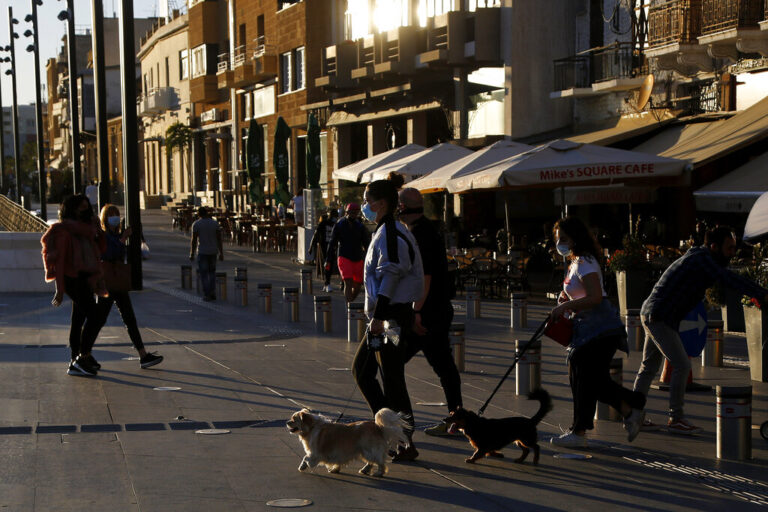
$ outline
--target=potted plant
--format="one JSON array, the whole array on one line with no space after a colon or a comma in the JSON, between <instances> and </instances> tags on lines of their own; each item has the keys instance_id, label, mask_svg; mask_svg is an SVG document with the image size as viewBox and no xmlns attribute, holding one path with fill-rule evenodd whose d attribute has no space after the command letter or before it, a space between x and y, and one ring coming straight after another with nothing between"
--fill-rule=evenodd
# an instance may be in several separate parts
<instances>
[{"instance_id":1,"label":"potted plant","mask_svg":"<svg viewBox=\"0 0 768 512\"><path fill-rule=\"evenodd\" d=\"M751 379L757 381L768 382L768 307L762 307L756 299L744 296L741 301L743 305ZM761 286L768 288L768 268L763 264L765 249L756 246L755 257L755 263L742 271L742 275L754 281Z\"/></svg>"},{"instance_id":2,"label":"potted plant","mask_svg":"<svg viewBox=\"0 0 768 512\"><path fill-rule=\"evenodd\" d=\"M653 271L648 252L639 236L635 234L629 234L624 236L622 243L622 248L614 252L608 261L608 269L616 274L617 291L620 311L621 316L627 315L627 309L639 309L652 290L653 282Z\"/></svg>"}]
</instances>

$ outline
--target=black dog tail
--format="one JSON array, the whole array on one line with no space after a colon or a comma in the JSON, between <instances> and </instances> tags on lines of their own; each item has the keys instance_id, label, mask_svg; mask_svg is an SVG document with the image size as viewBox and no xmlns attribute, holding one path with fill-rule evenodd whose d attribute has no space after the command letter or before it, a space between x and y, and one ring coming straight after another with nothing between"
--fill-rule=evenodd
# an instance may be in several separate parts
<instances>
[{"instance_id":1,"label":"black dog tail","mask_svg":"<svg viewBox=\"0 0 768 512\"><path fill-rule=\"evenodd\" d=\"M538 424L553 407L551 398L548 392L542 388L538 388L530 393L528 396L528 400L538 400L541 404L538 411L531 419L534 424Z\"/></svg>"}]
</instances>

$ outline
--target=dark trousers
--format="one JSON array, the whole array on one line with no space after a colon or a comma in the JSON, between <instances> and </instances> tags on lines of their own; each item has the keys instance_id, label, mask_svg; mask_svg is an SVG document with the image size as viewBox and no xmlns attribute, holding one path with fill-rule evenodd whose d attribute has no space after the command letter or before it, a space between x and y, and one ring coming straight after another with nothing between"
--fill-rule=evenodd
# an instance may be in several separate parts
<instances>
[{"instance_id":1,"label":"dark trousers","mask_svg":"<svg viewBox=\"0 0 768 512\"><path fill-rule=\"evenodd\" d=\"M205 297L215 297L215 283L216 261L216 255L198 254L198 270L200 277L203 293Z\"/></svg>"},{"instance_id":2,"label":"dark trousers","mask_svg":"<svg viewBox=\"0 0 768 512\"><path fill-rule=\"evenodd\" d=\"M454 315L453 307L448 303L434 308L424 307L422 311L422 324L427 330L427 334L423 336L412 334L406 346L405 359L407 363L420 349L438 377L444 391L449 411L453 411L462 406L461 386L460 375L451 352L449 337L450 326Z\"/></svg>"},{"instance_id":3,"label":"dark trousers","mask_svg":"<svg viewBox=\"0 0 768 512\"><path fill-rule=\"evenodd\" d=\"M66 293L72 301L71 323L69 337L69 342L72 360L76 359L78 355L90 353L103 323L99 316L100 312L95 301L94 294L87 280L87 276L80 276L76 278L65 277L65 287Z\"/></svg>"},{"instance_id":4,"label":"dark trousers","mask_svg":"<svg viewBox=\"0 0 768 512\"><path fill-rule=\"evenodd\" d=\"M593 340L573 351L569 360L569 377L573 398L573 431L589 430L594 427L593 422L597 401L607 404L620 411L622 402L626 402L631 408L642 409L645 405L645 398L642 394L623 387L610 378L610 363L618 347L618 338L613 336Z\"/></svg>"},{"instance_id":5,"label":"dark trousers","mask_svg":"<svg viewBox=\"0 0 768 512\"><path fill-rule=\"evenodd\" d=\"M331 269L327 270L325 269L326 253L326 245L322 243L318 243L315 248L316 256L316 269L318 277L323 277L324 281L324 285L330 285L331 281L331 276L333 268L333 264L331 264Z\"/></svg>"},{"instance_id":6,"label":"dark trousers","mask_svg":"<svg viewBox=\"0 0 768 512\"><path fill-rule=\"evenodd\" d=\"M407 421L413 426L412 408L405 380L406 344L408 339L413 320L413 315L410 305L391 305L391 313L388 317L396 321L401 328L400 343L396 346L389 342L385 343L381 349L377 351L371 350L368 345L367 336L363 338L354 357L352 370L353 376L364 398L373 414L386 407L409 416ZM377 379L377 371L381 371L381 385Z\"/></svg>"},{"instance_id":7,"label":"dark trousers","mask_svg":"<svg viewBox=\"0 0 768 512\"><path fill-rule=\"evenodd\" d=\"M109 292L109 297L103 298L99 298L97 305L100 313L98 317L101 321L100 329L106 322L114 302L117 307L128 333L131 341L137 351L141 351L144 347L137 323L136 317L133 309L129 294L126 290L121 292Z\"/></svg>"}]
</instances>

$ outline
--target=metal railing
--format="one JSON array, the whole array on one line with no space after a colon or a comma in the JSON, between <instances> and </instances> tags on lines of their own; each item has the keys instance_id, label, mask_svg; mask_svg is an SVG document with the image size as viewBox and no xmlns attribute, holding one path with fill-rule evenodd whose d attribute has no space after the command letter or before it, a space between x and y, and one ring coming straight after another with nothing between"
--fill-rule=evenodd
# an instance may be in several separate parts
<instances>
[{"instance_id":1,"label":"metal railing","mask_svg":"<svg viewBox=\"0 0 768 512\"><path fill-rule=\"evenodd\" d=\"M242 65L245 61L247 50L245 45L241 45L236 47L234 53L234 57L232 61L232 67L234 68Z\"/></svg>"},{"instance_id":2,"label":"metal railing","mask_svg":"<svg viewBox=\"0 0 768 512\"><path fill-rule=\"evenodd\" d=\"M0 230L16 232L45 232L49 226L45 222L5 196L0 194Z\"/></svg>"},{"instance_id":3,"label":"metal railing","mask_svg":"<svg viewBox=\"0 0 768 512\"><path fill-rule=\"evenodd\" d=\"M252 58L255 59L260 57L264 55L272 55L276 54L276 46L268 44L267 43L265 36L260 36L254 39L253 44Z\"/></svg>"},{"instance_id":4,"label":"metal railing","mask_svg":"<svg viewBox=\"0 0 768 512\"><path fill-rule=\"evenodd\" d=\"M588 57L584 56L571 56L565 58L554 60L554 90L558 91L576 88L585 88L591 86L589 63Z\"/></svg>"},{"instance_id":5,"label":"metal railing","mask_svg":"<svg viewBox=\"0 0 768 512\"><path fill-rule=\"evenodd\" d=\"M649 11L648 20L648 43L650 47L666 45L671 43L692 44L698 44L697 38L701 33L701 0L673 0L669 1L657 0L652 0Z\"/></svg>"},{"instance_id":6,"label":"metal railing","mask_svg":"<svg viewBox=\"0 0 768 512\"><path fill-rule=\"evenodd\" d=\"M632 42L618 42L612 45L588 50L577 55L555 60L554 65L554 90L558 91L574 88L589 88L592 83L621 78L628 78L636 75L637 59L634 55Z\"/></svg>"},{"instance_id":7,"label":"metal railing","mask_svg":"<svg viewBox=\"0 0 768 512\"><path fill-rule=\"evenodd\" d=\"M763 0L702 0L702 21L701 30L702 34L710 34L731 29L747 27L757 27L759 21L762 21L764 15L763 4Z\"/></svg>"},{"instance_id":8,"label":"metal railing","mask_svg":"<svg viewBox=\"0 0 768 512\"><path fill-rule=\"evenodd\" d=\"M229 53L218 54L217 74L227 72L230 68Z\"/></svg>"}]
</instances>

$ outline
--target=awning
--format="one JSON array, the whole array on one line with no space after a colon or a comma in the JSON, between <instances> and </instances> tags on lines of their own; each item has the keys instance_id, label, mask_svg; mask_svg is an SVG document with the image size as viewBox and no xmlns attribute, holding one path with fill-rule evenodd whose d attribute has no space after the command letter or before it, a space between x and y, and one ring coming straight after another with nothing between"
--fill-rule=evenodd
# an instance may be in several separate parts
<instances>
[{"instance_id":1,"label":"awning","mask_svg":"<svg viewBox=\"0 0 768 512\"><path fill-rule=\"evenodd\" d=\"M385 165L380 165L362 175L360 179L361 184L377 180L385 179L392 173L400 174L408 180L425 175L474 153L472 151L463 147L448 143L442 143L428 148L424 151L419 152Z\"/></svg>"},{"instance_id":2,"label":"awning","mask_svg":"<svg viewBox=\"0 0 768 512\"><path fill-rule=\"evenodd\" d=\"M744 241L754 241L765 236L768 232L768 193L763 193L757 200L751 209L746 222L743 237Z\"/></svg>"},{"instance_id":3,"label":"awning","mask_svg":"<svg viewBox=\"0 0 768 512\"><path fill-rule=\"evenodd\" d=\"M751 107L725 120L708 123L706 127L697 127L693 125L688 129L683 129L674 145L660 152L654 153L660 156L687 160L691 162L694 167L699 167L739 149L764 139L768 138L768 96ZM654 138L639 146L633 150L648 152L648 148L652 148L654 144ZM658 135L668 141L670 136L663 134ZM691 130L699 130L694 133L685 133Z\"/></svg>"},{"instance_id":4,"label":"awning","mask_svg":"<svg viewBox=\"0 0 768 512\"><path fill-rule=\"evenodd\" d=\"M326 126L336 126L366 121L374 119L378 119L401 115L422 111L440 108L441 104L437 101L411 106L407 106L399 108L392 108L376 112L368 112L360 114L356 114L339 111L333 112L328 119Z\"/></svg>"},{"instance_id":5,"label":"awning","mask_svg":"<svg viewBox=\"0 0 768 512\"><path fill-rule=\"evenodd\" d=\"M615 204L645 204L654 202L656 199L656 189L649 187L638 187L626 186L622 183L613 185L576 187L564 187L565 204L570 205ZM563 193L560 188L554 191L555 205L560 206Z\"/></svg>"},{"instance_id":6,"label":"awning","mask_svg":"<svg viewBox=\"0 0 768 512\"><path fill-rule=\"evenodd\" d=\"M682 123L667 127L662 132L639 145L632 150L650 154L661 155L677 145L689 142L701 134L711 129L719 123L725 122L723 120L696 122L686 124Z\"/></svg>"},{"instance_id":7,"label":"awning","mask_svg":"<svg viewBox=\"0 0 768 512\"><path fill-rule=\"evenodd\" d=\"M577 134L567 138L571 141L606 146L647 133L670 123L672 119L668 114L658 120L651 112L642 112L644 113L615 118L609 121L586 127Z\"/></svg>"},{"instance_id":8,"label":"awning","mask_svg":"<svg viewBox=\"0 0 768 512\"><path fill-rule=\"evenodd\" d=\"M353 181L357 182L364 173L377 167L389 164L406 157L427 149L423 146L415 144L408 144L362 160L333 171L332 178Z\"/></svg>"},{"instance_id":9,"label":"awning","mask_svg":"<svg viewBox=\"0 0 768 512\"><path fill-rule=\"evenodd\" d=\"M734 170L694 192L697 210L716 212L749 212L756 201L764 192L768 191L768 152L750 161L746 164Z\"/></svg>"}]
</instances>

